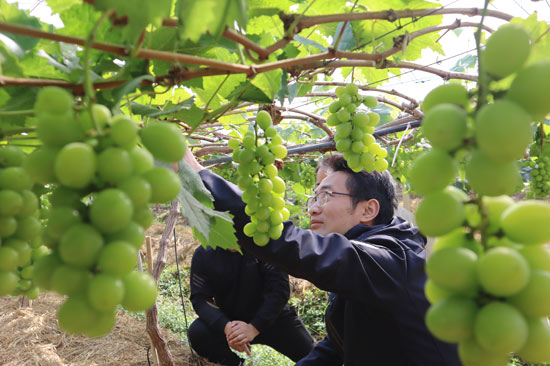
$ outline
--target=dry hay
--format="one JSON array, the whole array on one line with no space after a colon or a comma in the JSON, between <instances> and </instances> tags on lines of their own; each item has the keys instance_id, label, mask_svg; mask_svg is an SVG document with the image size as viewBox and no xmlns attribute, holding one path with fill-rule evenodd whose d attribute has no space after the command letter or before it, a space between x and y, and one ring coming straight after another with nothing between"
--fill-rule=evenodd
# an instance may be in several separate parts
<instances>
[{"instance_id":1,"label":"dry hay","mask_svg":"<svg viewBox=\"0 0 550 366\"><path fill-rule=\"evenodd\" d=\"M7 366L113 366L148 366L147 351L149 347L149 339L145 329L145 324L123 312L118 312L116 324L113 330L105 337L92 339L81 336L68 335L58 329L56 318L56 311L63 298L54 294L43 293L32 303L32 307L20 308L20 302L17 298L0 297L0 307L2 311L0 315L0 365ZM176 365L198 365L191 360L188 347L174 335L163 329L162 335L169 345L173 359Z\"/></svg>"},{"instance_id":2,"label":"dry hay","mask_svg":"<svg viewBox=\"0 0 550 366\"><path fill-rule=\"evenodd\" d=\"M179 219L175 228L176 232L178 259L178 263L187 268L190 266L192 256L195 250L200 244L193 236L192 231L190 227L179 223ZM165 227L165 223L153 223L146 232L146 236L150 236L152 239L153 262L156 261L158 252L159 242L164 231ZM166 253L166 262L167 266L175 264L175 256L173 234L170 237L170 241ZM145 245L142 248L142 252L145 256Z\"/></svg>"}]
</instances>

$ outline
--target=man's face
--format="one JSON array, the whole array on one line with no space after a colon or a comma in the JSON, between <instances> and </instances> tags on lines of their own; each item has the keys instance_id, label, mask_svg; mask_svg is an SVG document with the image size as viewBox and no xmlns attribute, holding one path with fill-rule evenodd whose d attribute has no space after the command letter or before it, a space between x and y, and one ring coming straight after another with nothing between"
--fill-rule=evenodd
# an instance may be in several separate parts
<instances>
[{"instance_id":1,"label":"man's face","mask_svg":"<svg viewBox=\"0 0 550 366\"><path fill-rule=\"evenodd\" d=\"M311 217L310 228L315 232L322 235L327 235L333 233L337 233L344 234L355 225L360 223L361 217L361 212L359 207L353 208L351 196L337 194L333 195L328 195L326 203L322 206L316 201L310 208L309 212ZM316 195L325 191L335 192L349 194L346 184L348 176L346 172L334 172L328 174L324 179L321 175L322 180L318 182L315 192Z\"/></svg>"}]
</instances>

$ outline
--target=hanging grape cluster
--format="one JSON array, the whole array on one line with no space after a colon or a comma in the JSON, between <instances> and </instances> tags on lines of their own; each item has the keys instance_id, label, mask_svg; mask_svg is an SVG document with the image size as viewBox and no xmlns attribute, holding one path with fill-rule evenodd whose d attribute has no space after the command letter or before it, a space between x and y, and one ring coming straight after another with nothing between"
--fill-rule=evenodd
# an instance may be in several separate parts
<instances>
[{"instance_id":1,"label":"hanging grape cluster","mask_svg":"<svg viewBox=\"0 0 550 366\"><path fill-rule=\"evenodd\" d=\"M329 115L326 122L328 126L336 127L336 132L334 138L336 145L336 149L343 154L350 168L357 172L363 170L370 172L375 170L382 171L386 170L388 166L388 162L384 159L387 155L387 151L378 144L373 136L374 128L380 120L379 114L372 112L367 113L358 111L358 107L362 104L369 108L374 108L377 104L376 98L369 96L364 98L359 95L358 90L358 86L354 84L349 84L344 87L340 86L335 89L335 93L338 99L329 105Z\"/></svg>"},{"instance_id":2,"label":"hanging grape cluster","mask_svg":"<svg viewBox=\"0 0 550 366\"><path fill-rule=\"evenodd\" d=\"M550 62L540 62L524 67L530 48L528 34L521 26L510 24L502 27L489 38L481 60L490 78L497 79L513 74L515 78L505 96L470 112L468 91L459 84L449 84L436 88L426 96L423 107L425 114L422 129L433 148L416 159L411 167L410 182L412 189L425 197L416 212L416 223L425 235L437 237L432 256L427 260L426 271L429 278L425 293L432 304L426 316L426 324L434 335L444 341L457 343L461 360L465 366L506 366L512 351L528 362L550 362L550 325L547 318L550 314L550 253L544 244L550 242L550 204L540 201L528 200L516 204L510 196L522 183L516 164L532 141L532 122L550 112L550 104L537 96L532 101L524 96L537 93L550 83ZM457 162L468 154L465 167L466 178L478 198L474 201L464 192L451 185L457 177ZM549 94L547 86L543 93Z\"/></svg>"},{"instance_id":3,"label":"hanging grape cluster","mask_svg":"<svg viewBox=\"0 0 550 366\"><path fill-rule=\"evenodd\" d=\"M284 158L287 153L286 149L282 144L282 139L273 125L269 113L261 110L256 117L255 131L248 131L243 135L242 140L235 139L229 140L229 146L233 151L233 160L239 164L237 171L239 176L237 180L238 187L243 190L242 199L246 203L245 212L252 220L244 227L244 232L247 236L252 237L255 243L260 246L266 245L270 239L276 239L281 236L283 227L282 222L289 219L289 212L285 207L285 183L278 175L278 170L274 164L275 160Z\"/></svg>"},{"instance_id":4,"label":"hanging grape cluster","mask_svg":"<svg viewBox=\"0 0 550 366\"><path fill-rule=\"evenodd\" d=\"M531 168L530 174L531 180L527 192L528 198L536 198L543 199L550 196L550 134L545 134L542 132L531 146L530 153L531 159L525 163Z\"/></svg>"},{"instance_id":5,"label":"hanging grape cluster","mask_svg":"<svg viewBox=\"0 0 550 366\"><path fill-rule=\"evenodd\" d=\"M156 296L156 284L149 274L135 271L138 252L144 239L146 229L152 221L151 203L167 202L175 198L181 189L179 177L172 169L154 166L154 158L167 162L181 160L186 148L185 140L177 128L166 123L150 122L138 132L137 124L130 118L122 115L112 116L107 107L97 104L77 114L73 111L73 97L62 89L47 87L39 92L34 109L38 121L36 131L43 146L30 153L23 166L33 180L42 184L50 184L55 187L49 199L51 204L42 238L51 250L50 254L40 258L34 266L33 279L40 288L68 296L58 311L59 327L69 333L78 333L93 337L105 334L114 326L116 306L120 304L129 311L144 311L153 304ZM147 149L139 147L139 140Z\"/></svg>"},{"instance_id":6,"label":"hanging grape cluster","mask_svg":"<svg viewBox=\"0 0 550 366\"><path fill-rule=\"evenodd\" d=\"M0 296L9 295L24 295L30 298L37 298L39 290L32 280L33 264L44 252L44 248L40 239L41 225L39 218L39 200L32 190L33 182L23 168L22 165L26 156L19 148L14 146L5 145L0 148Z\"/></svg>"}]
</instances>

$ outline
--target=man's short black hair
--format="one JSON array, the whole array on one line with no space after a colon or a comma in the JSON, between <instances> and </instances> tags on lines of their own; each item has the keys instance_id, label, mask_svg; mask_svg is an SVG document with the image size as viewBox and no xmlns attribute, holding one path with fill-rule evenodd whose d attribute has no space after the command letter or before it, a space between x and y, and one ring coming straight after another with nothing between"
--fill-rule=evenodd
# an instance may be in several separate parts
<instances>
[{"instance_id":1,"label":"man's short black hair","mask_svg":"<svg viewBox=\"0 0 550 366\"><path fill-rule=\"evenodd\" d=\"M394 183L392 176L388 171L380 172L376 171L370 172L363 170L359 172L354 172L349 166L341 153L332 153L324 156L316 168L316 172L325 167L331 172L343 171L349 175L345 185L353 196L352 201L354 209L359 202L372 199L376 199L380 205L380 209L378 214L374 220L374 224L386 224L390 222L398 205Z\"/></svg>"}]
</instances>

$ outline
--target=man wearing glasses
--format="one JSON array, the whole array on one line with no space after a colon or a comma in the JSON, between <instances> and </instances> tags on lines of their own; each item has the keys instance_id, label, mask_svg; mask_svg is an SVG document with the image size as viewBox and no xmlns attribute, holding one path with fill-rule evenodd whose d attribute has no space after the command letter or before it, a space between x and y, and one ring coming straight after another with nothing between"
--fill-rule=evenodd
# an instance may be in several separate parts
<instances>
[{"instance_id":1,"label":"man wearing glasses","mask_svg":"<svg viewBox=\"0 0 550 366\"><path fill-rule=\"evenodd\" d=\"M429 304L424 295L425 238L405 220L394 216L396 201L394 187L389 173L353 172L339 153L324 158L318 171L315 195L307 204L311 218L311 230L300 229L291 222L285 222L282 236L263 247L256 246L242 231L249 219L244 212L244 206L238 188L200 166L189 151L184 158L200 175L207 188L213 193L216 209L234 214L234 224L240 244L259 258L296 277L307 279L321 289L331 293L325 316L327 337L315 346L311 353L296 364L300 366L460 366L455 345L439 341L430 334L423 321Z\"/></svg>"}]
</instances>

